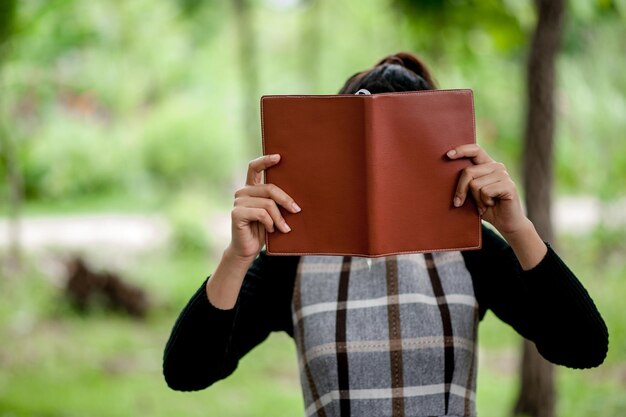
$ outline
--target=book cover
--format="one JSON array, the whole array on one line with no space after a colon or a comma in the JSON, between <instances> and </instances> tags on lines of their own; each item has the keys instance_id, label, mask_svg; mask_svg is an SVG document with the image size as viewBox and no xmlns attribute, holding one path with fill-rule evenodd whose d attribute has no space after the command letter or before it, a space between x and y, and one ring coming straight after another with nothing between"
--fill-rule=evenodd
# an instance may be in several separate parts
<instances>
[{"instance_id":1,"label":"book cover","mask_svg":"<svg viewBox=\"0 0 626 417\"><path fill-rule=\"evenodd\" d=\"M261 97L261 112L263 155L281 153L280 163L265 170L265 182L277 185L294 198L302 209L301 213L291 213L277 205L292 230L288 233L266 231L266 251L268 255L343 255L374 257L408 253L479 249L481 245L481 221L474 202L470 197L460 208L454 207L452 201L461 170L472 163L469 159L449 160L445 153L460 144L475 143L475 121L472 90L467 89L453 90L434 90L366 95L274 95Z\"/></svg>"}]
</instances>

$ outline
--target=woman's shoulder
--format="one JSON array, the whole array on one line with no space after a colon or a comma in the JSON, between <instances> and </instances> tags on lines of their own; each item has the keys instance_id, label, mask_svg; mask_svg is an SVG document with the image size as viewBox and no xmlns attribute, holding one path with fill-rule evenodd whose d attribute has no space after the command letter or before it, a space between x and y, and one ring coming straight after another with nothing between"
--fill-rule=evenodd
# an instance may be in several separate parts
<instances>
[{"instance_id":1,"label":"woman's shoulder","mask_svg":"<svg viewBox=\"0 0 626 417\"><path fill-rule=\"evenodd\" d=\"M301 256L289 255L268 255L266 248L262 249L250 268L251 271L255 273L270 274L288 274L295 273L300 257Z\"/></svg>"},{"instance_id":2,"label":"woman's shoulder","mask_svg":"<svg viewBox=\"0 0 626 417\"><path fill-rule=\"evenodd\" d=\"M268 255L266 249L262 249L250 266L247 273L242 287L242 291L249 292L257 292L262 289L272 290L278 287L284 287L286 283L291 282L295 279L298 263L301 257L297 256Z\"/></svg>"},{"instance_id":3,"label":"woman's shoulder","mask_svg":"<svg viewBox=\"0 0 626 417\"><path fill-rule=\"evenodd\" d=\"M468 267L473 268L480 266L485 266L484 263L494 259L502 260L513 255L512 249L506 240L499 235L499 233L494 230L483 222L481 232L482 236L481 241L481 248L461 251L462 254Z\"/></svg>"}]
</instances>

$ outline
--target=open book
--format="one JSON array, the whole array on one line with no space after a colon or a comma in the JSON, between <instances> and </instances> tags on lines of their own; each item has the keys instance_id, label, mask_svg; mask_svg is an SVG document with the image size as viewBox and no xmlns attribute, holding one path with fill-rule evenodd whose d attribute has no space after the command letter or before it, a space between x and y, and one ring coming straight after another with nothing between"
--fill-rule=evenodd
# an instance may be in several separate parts
<instances>
[{"instance_id":1,"label":"open book","mask_svg":"<svg viewBox=\"0 0 626 417\"><path fill-rule=\"evenodd\" d=\"M264 155L277 153L281 155L279 163L265 170L265 183L274 183L292 197L303 210L298 213L292 213L277 205L292 230L288 233L266 231L266 254L271 255L344 255L375 257L407 253L477 249L481 248L481 220L473 200L469 197L461 208L453 207L453 199L461 170L472 163L469 159L451 160L445 156L447 151L461 144L475 143L475 122L472 90L458 89L360 95L275 95L261 97L261 118Z\"/></svg>"}]
</instances>

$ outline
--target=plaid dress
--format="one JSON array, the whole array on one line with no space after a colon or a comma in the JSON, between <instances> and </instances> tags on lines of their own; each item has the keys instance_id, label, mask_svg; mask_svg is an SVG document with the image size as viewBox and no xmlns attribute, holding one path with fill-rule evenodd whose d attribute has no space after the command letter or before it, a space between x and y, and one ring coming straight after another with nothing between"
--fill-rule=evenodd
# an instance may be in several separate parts
<instances>
[{"instance_id":1,"label":"plaid dress","mask_svg":"<svg viewBox=\"0 0 626 417\"><path fill-rule=\"evenodd\" d=\"M302 256L298 264L291 308L306 415L326 417L337 416L476 416L475 399L477 356L477 332L479 312L471 277L460 252L438 252L422 254L406 254L369 259L349 256Z\"/></svg>"}]
</instances>

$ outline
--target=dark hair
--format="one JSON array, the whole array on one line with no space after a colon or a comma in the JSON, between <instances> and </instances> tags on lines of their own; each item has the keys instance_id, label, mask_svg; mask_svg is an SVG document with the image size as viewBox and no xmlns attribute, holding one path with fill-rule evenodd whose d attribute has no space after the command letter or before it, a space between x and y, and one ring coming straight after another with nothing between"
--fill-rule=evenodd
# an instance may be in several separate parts
<instances>
[{"instance_id":1,"label":"dark hair","mask_svg":"<svg viewBox=\"0 0 626 417\"><path fill-rule=\"evenodd\" d=\"M436 89L436 85L429 71L422 61L412 53L406 52L400 52L388 56L379 61L375 66L367 70L356 73L348 79L340 90L338 94L353 94L362 89L366 89L373 94L377 93L424 90L431 90Z\"/></svg>"}]
</instances>

